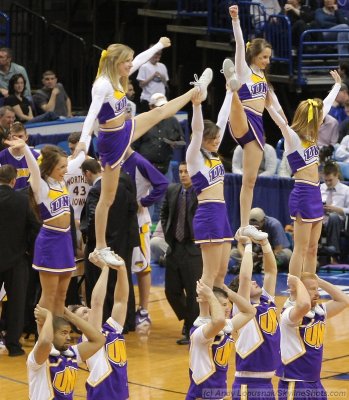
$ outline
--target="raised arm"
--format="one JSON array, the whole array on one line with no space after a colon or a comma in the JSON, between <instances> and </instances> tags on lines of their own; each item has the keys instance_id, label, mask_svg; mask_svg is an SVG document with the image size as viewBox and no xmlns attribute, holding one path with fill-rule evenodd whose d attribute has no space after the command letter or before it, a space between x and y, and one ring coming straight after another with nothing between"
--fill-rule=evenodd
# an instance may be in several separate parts
<instances>
[{"instance_id":1,"label":"raised arm","mask_svg":"<svg viewBox=\"0 0 349 400\"><path fill-rule=\"evenodd\" d=\"M104 303L106 295L108 279L109 275L109 269L107 264L96 255L92 252L89 257L89 261L96 265L101 271L100 275L93 289L91 297L91 309L89 313L88 322L95 328L99 330L102 325L103 315L103 311Z\"/></svg>"},{"instance_id":2,"label":"raised arm","mask_svg":"<svg viewBox=\"0 0 349 400\"><path fill-rule=\"evenodd\" d=\"M233 94L234 93L227 89L224 101L218 115L218 118L216 124L219 128L220 129L219 133L220 137L220 144L222 140L224 135L227 123L230 113L231 109L231 105Z\"/></svg>"},{"instance_id":3,"label":"raised arm","mask_svg":"<svg viewBox=\"0 0 349 400\"><path fill-rule=\"evenodd\" d=\"M248 300L228 288L228 286L224 285L223 289L227 292L228 296L230 302L237 306L239 312L231 319L234 331L241 329L245 325L255 316L256 312L256 308L251 304L249 298Z\"/></svg>"},{"instance_id":4,"label":"raised arm","mask_svg":"<svg viewBox=\"0 0 349 400\"><path fill-rule=\"evenodd\" d=\"M119 325L124 326L125 321L127 312L127 308L129 293L129 285L126 267L125 264L118 267L118 272L116 285L114 291L114 302L111 316Z\"/></svg>"},{"instance_id":5,"label":"raised arm","mask_svg":"<svg viewBox=\"0 0 349 400\"><path fill-rule=\"evenodd\" d=\"M247 77L250 72L249 66L246 62L246 58L245 45L239 19L239 11L237 5L229 6L229 12L232 19L232 24L235 41L236 45L235 60L236 73L239 80L243 83L245 82Z\"/></svg>"},{"instance_id":6,"label":"raised arm","mask_svg":"<svg viewBox=\"0 0 349 400\"><path fill-rule=\"evenodd\" d=\"M289 274L287 282L291 292L291 296L295 301L294 305L291 310L289 314L289 318L292 323L295 324L299 323L311 308L311 304L310 297L307 290L304 285L298 277Z\"/></svg>"},{"instance_id":7,"label":"raised arm","mask_svg":"<svg viewBox=\"0 0 349 400\"><path fill-rule=\"evenodd\" d=\"M36 322L40 331L39 337L34 349L34 355L35 361L38 365L42 365L48 358L51 350L54 336L53 329L52 315L50 311L37 305L34 311L34 314Z\"/></svg>"},{"instance_id":8,"label":"raised arm","mask_svg":"<svg viewBox=\"0 0 349 400\"><path fill-rule=\"evenodd\" d=\"M349 306L349 300L348 296L344 293L337 287L322 279L318 277L318 281L319 287L325 291L331 296L331 300L325 303L326 308L327 318L331 318L339 313Z\"/></svg>"},{"instance_id":9,"label":"raised arm","mask_svg":"<svg viewBox=\"0 0 349 400\"><path fill-rule=\"evenodd\" d=\"M74 154L74 156L78 154L81 150L85 150L87 153L87 149L82 146L81 143L86 143L89 135L92 135L94 124L98 114L101 108L105 98L108 92L113 91L111 83L106 80L102 78L98 78L95 82L92 89L92 101L88 113L84 122L82 131L79 143L76 147Z\"/></svg>"},{"instance_id":10,"label":"raised arm","mask_svg":"<svg viewBox=\"0 0 349 400\"><path fill-rule=\"evenodd\" d=\"M200 170L199 158L203 135L204 126L202 112L201 104L199 103L193 104L192 129L192 134L191 141L188 147L186 154L186 160L188 165L190 166L191 174L195 173Z\"/></svg>"},{"instance_id":11,"label":"raised arm","mask_svg":"<svg viewBox=\"0 0 349 400\"><path fill-rule=\"evenodd\" d=\"M85 361L98 351L105 343L105 337L94 327L89 323L76 315L70 311L66 307L64 310L64 318L70 322L74 325L86 336L87 340L82 342L78 345L78 350L82 361Z\"/></svg>"},{"instance_id":12,"label":"raised arm","mask_svg":"<svg viewBox=\"0 0 349 400\"><path fill-rule=\"evenodd\" d=\"M333 78L335 82L335 83L330 92L324 100L323 103L323 119L327 115L334 102L336 97L338 94L340 90L341 84L341 78L338 73L337 71L333 70L334 71L330 71L330 73Z\"/></svg>"},{"instance_id":13,"label":"raised arm","mask_svg":"<svg viewBox=\"0 0 349 400\"><path fill-rule=\"evenodd\" d=\"M241 296L246 300L250 301L251 285L251 280L253 269L252 243L250 239L246 237L240 236L238 241L245 246L240 268L239 279L239 287L237 293Z\"/></svg>"},{"instance_id":14,"label":"raised arm","mask_svg":"<svg viewBox=\"0 0 349 400\"><path fill-rule=\"evenodd\" d=\"M211 320L203 328L203 333L206 339L214 338L224 327L226 322L225 319L225 315L222 306L214 294L212 290L207 285L200 281L197 281L197 286L198 302L208 302L210 311Z\"/></svg>"},{"instance_id":15,"label":"raised arm","mask_svg":"<svg viewBox=\"0 0 349 400\"><path fill-rule=\"evenodd\" d=\"M40 196L41 190L47 188L47 193L49 189L44 182L41 177L40 169L37 161L32 153L30 149L22 139L15 139L10 140L5 140L4 143L14 149L17 148L23 148L24 154L28 167L30 171L30 184L35 196L36 201L39 203Z\"/></svg>"},{"instance_id":16,"label":"raised arm","mask_svg":"<svg viewBox=\"0 0 349 400\"><path fill-rule=\"evenodd\" d=\"M277 276L277 266L275 256L272 249L268 239L263 239L260 243L262 249L263 255L264 279L263 286L265 290L269 295L274 296L275 292Z\"/></svg>"},{"instance_id":17,"label":"raised arm","mask_svg":"<svg viewBox=\"0 0 349 400\"><path fill-rule=\"evenodd\" d=\"M136 56L133 61L131 70L130 71L130 75L132 74L139 69L141 65L148 61L154 54L160 50L161 50L166 47L170 47L171 46L171 42L169 38L165 37L161 37L158 43L141 53Z\"/></svg>"}]
</instances>

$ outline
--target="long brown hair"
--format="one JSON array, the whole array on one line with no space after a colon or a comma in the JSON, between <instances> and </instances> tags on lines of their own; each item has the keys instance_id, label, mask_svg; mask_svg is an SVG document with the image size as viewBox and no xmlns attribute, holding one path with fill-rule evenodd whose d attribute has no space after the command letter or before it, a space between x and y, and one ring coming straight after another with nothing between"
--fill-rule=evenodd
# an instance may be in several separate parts
<instances>
[{"instance_id":1,"label":"long brown hair","mask_svg":"<svg viewBox=\"0 0 349 400\"><path fill-rule=\"evenodd\" d=\"M54 145L45 145L41 150L41 154L38 159L39 166L42 179L46 181L59 161L60 161L61 157L67 157L67 153L59 147ZM35 199L34 193L31 187L29 187L29 198L30 204L38 220L42 222L40 215L39 209Z\"/></svg>"},{"instance_id":2,"label":"long brown hair","mask_svg":"<svg viewBox=\"0 0 349 400\"><path fill-rule=\"evenodd\" d=\"M246 61L249 66L253 63L253 58L259 55L264 49L269 48L272 50L272 48L271 44L264 39L260 38L256 38L246 44Z\"/></svg>"},{"instance_id":3,"label":"long brown hair","mask_svg":"<svg viewBox=\"0 0 349 400\"><path fill-rule=\"evenodd\" d=\"M203 140L212 140L216 138L219 133L219 127L213 122L210 120L206 119L203 121L204 123ZM212 163L205 150L201 148L201 152L204 158L208 160L211 166Z\"/></svg>"}]
</instances>

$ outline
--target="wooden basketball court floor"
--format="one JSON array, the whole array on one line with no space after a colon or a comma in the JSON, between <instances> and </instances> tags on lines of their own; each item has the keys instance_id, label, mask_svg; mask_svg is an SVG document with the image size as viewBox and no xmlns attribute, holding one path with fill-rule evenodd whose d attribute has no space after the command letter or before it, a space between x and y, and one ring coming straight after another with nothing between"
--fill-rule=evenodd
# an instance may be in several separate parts
<instances>
[{"instance_id":1,"label":"wooden basketball court floor","mask_svg":"<svg viewBox=\"0 0 349 400\"><path fill-rule=\"evenodd\" d=\"M165 297L163 286L152 286L150 311L153 322L151 334L147 342L142 343L135 332L125 335L126 339L128 359L128 372L130 395L130 399L153 400L177 400L184 399L188 386L188 346L180 346L176 344L176 340L181 337L182 323L177 320ZM322 368L322 378L324 386L328 392L328 399L349 399L349 308L339 315L328 321L326 326L324 358ZM28 398L28 389L25 360L26 356L12 358L8 357L5 350L0 353L0 400L20 400ZM83 365L79 372L74 399L86 399L85 384L87 373ZM231 360L228 376L228 388L230 390L234 374L234 353ZM23 348L28 354L33 345L33 338L23 341ZM280 308L285 300L285 296L277 296L277 303ZM275 389L277 384L277 379L274 379Z\"/></svg>"}]
</instances>

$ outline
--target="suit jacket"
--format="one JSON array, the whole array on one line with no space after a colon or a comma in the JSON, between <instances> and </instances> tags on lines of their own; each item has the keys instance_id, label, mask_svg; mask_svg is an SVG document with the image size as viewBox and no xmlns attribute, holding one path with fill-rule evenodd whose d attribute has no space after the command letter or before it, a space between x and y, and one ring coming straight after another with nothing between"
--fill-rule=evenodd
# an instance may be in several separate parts
<instances>
[{"instance_id":1,"label":"suit jacket","mask_svg":"<svg viewBox=\"0 0 349 400\"><path fill-rule=\"evenodd\" d=\"M31 209L26 194L20 191L16 191L7 185L0 185L0 271L4 271L10 268L14 268L25 262L25 258L29 245L28 238L33 237L33 232L37 232L38 224L34 214Z\"/></svg>"},{"instance_id":2,"label":"suit jacket","mask_svg":"<svg viewBox=\"0 0 349 400\"><path fill-rule=\"evenodd\" d=\"M122 257L126 257L129 248L135 247L139 245L139 235L137 215L137 211L138 207L136 197L136 190L134 184L128 175L121 173L120 175L118 187L115 199L109 210L107 227L106 232L106 239L109 246ZM83 209L81 215L81 219L80 228L82 233L86 239L87 246L92 251L95 246L95 211L101 192L101 180L99 180L91 188L89 192Z\"/></svg>"},{"instance_id":3,"label":"suit jacket","mask_svg":"<svg viewBox=\"0 0 349 400\"><path fill-rule=\"evenodd\" d=\"M164 234L165 240L170 246L168 253L170 253L176 242L175 234L175 229L177 218L177 202L182 189L182 184L170 184L166 192L160 214L161 222ZM187 201L186 216L186 220L188 223L190 238L185 240L184 243L189 254L194 255L200 255L201 253L200 247L194 244L193 220L196 210L198 202L197 201L197 197L193 189L188 192L189 197Z\"/></svg>"}]
</instances>

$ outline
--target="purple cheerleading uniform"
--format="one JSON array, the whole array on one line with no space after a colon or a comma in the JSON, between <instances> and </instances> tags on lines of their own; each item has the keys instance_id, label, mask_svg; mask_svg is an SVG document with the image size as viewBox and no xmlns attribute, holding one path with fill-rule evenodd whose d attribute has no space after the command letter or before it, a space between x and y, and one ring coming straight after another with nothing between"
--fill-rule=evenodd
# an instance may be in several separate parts
<instances>
[{"instance_id":1,"label":"purple cheerleading uniform","mask_svg":"<svg viewBox=\"0 0 349 400\"><path fill-rule=\"evenodd\" d=\"M81 361L77 346L72 346L67 351L57 355L52 352L46 362L40 365L36 363L34 355L34 348L28 356L27 363L29 387L29 400L73 400L74 390L77 378L78 364Z\"/></svg>"},{"instance_id":2,"label":"purple cheerleading uniform","mask_svg":"<svg viewBox=\"0 0 349 400\"><path fill-rule=\"evenodd\" d=\"M127 99L123 88L119 82L115 88L112 83L107 77L102 75L97 78L93 85L92 92L92 102L83 126L80 142L86 142L88 136L93 129L96 118L101 126L109 123L114 128L105 128L101 127L99 131L97 143L98 150L103 168L108 164L112 168L118 167L124 157L125 153L131 142L133 137L135 126L134 120L124 120L124 116L127 105Z\"/></svg>"},{"instance_id":3,"label":"purple cheerleading uniform","mask_svg":"<svg viewBox=\"0 0 349 400\"><path fill-rule=\"evenodd\" d=\"M17 157L13 156L9 150L10 149L5 149L0 152L0 165L5 165L9 164L16 168L17 172L16 182L14 188L15 189L21 189L26 187L29 185L28 180L30 173L26 160L24 155ZM40 156L35 150L29 149L36 160Z\"/></svg>"},{"instance_id":4,"label":"purple cheerleading uniform","mask_svg":"<svg viewBox=\"0 0 349 400\"><path fill-rule=\"evenodd\" d=\"M255 304L256 312L256 316L243 327L240 330L238 339L236 342L236 370L235 379L233 383L233 400L244 399L243 392L248 393L248 399L261 400L274 400L275 398L273 387L271 381L274 371L281 365L280 344L280 327L277 319L276 308L274 301L274 297L270 295L263 289L259 304ZM234 315L239 311L234 306Z\"/></svg>"},{"instance_id":5,"label":"purple cheerleading uniform","mask_svg":"<svg viewBox=\"0 0 349 400\"><path fill-rule=\"evenodd\" d=\"M244 71L244 77L242 77L243 84L239 90L238 94L246 115L248 124L248 131L240 138L236 138L229 122L228 126L232 137L242 148L248 143L256 140L263 151L265 145L264 132L262 113L259 112L250 107L248 103L252 100L256 100L261 99L265 100L268 92L268 85L265 77L262 71L257 72L253 71L251 67L245 64Z\"/></svg>"},{"instance_id":6,"label":"purple cheerleading uniform","mask_svg":"<svg viewBox=\"0 0 349 400\"><path fill-rule=\"evenodd\" d=\"M47 195L43 196L39 206L40 215L43 221L43 225L40 230L35 242L33 265L34 270L46 272L59 273L71 272L76 269L74 255L70 226L65 229L59 228L45 223L65 214L70 214L70 202L67 188L64 183L55 182L51 179L49 182L42 181L41 185L48 191Z\"/></svg>"},{"instance_id":7,"label":"purple cheerleading uniform","mask_svg":"<svg viewBox=\"0 0 349 400\"><path fill-rule=\"evenodd\" d=\"M213 200L199 201L197 209L193 221L193 227L196 244L209 243L218 243L233 240L232 233L228 217L225 200ZM225 170L219 158L209 152L205 151L206 158L200 152L201 162L202 166L198 172L191 176L192 184L197 195L209 188L224 183ZM189 169L189 159L188 161L188 171Z\"/></svg>"},{"instance_id":8,"label":"purple cheerleading uniform","mask_svg":"<svg viewBox=\"0 0 349 400\"><path fill-rule=\"evenodd\" d=\"M88 400L127 400L129 396L127 369L127 356L124 336L122 334L122 327L110 317L103 326L102 331L106 338L106 343L101 349L86 361L90 373L86 383L87 397Z\"/></svg>"},{"instance_id":9,"label":"purple cheerleading uniform","mask_svg":"<svg viewBox=\"0 0 349 400\"><path fill-rule=\"evenodd\" d=\"M203 399L221 399L227 395L227 379L228 363L234 343L232 336L225 333L221 336L209 339L205 338L202 330L204 326L191 328L190 345L190 367L189 372L190 380L190 384L186 398L186 400Z\"/></svg>"},{"instance_id":10,"label":"purple cheerleading uniform","mask_svg":"<svg viewBox=\"0 0 349 400\"><path fill-rule=\"evenodd\" d=\"M122 161L125 155L127 148L130 146L134 132L135 126L135 122L132 118L131 120L126 120L123 125L117 128L108 130L100 128L98 136L97 146L101 162L103 168L108 164L112 168L118 167Z\"/></svg>"},{"instance_id":11,"label":"purple cheerleading uniform","mask_svg":"<svg viewBox=\"0 0 349 400\"><path fill-rule=\"evenodd\" d=\"M283 310L280 323L281 329L281 349L282 363L275 374L280 377L279 388L279 400L287 400L290 395L290 391L294 391L294 398L311 399L327 399L326 392L321 384L320 377L323 354L323 343L325 331L326 305L318 305L302 318L301 324L295 325L289 320L289 313L293 307L289 307Z\"/></svg>"}]
</instances>

